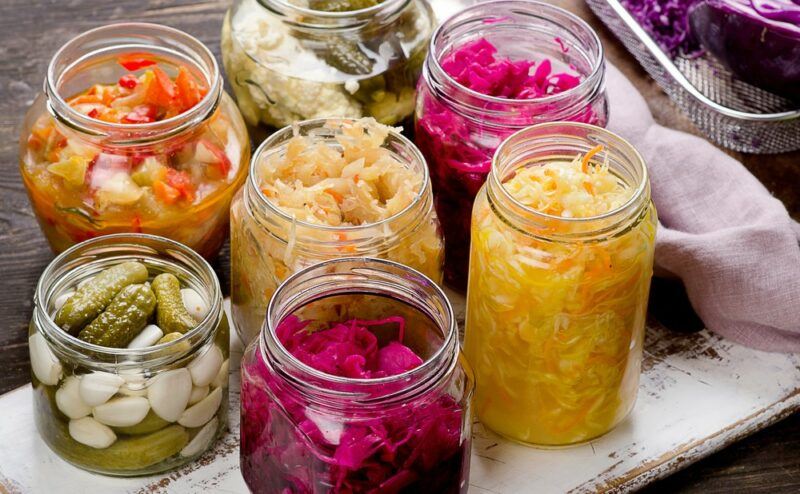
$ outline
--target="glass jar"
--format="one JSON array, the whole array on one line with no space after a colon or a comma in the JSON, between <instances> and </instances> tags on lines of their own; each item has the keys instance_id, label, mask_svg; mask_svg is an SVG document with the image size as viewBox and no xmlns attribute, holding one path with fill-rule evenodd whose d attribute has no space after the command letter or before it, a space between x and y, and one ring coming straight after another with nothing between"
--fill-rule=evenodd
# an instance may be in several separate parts
<instances>
[{"instance_id":1,"label":"glass jar","mask_svg":"<svg viewBox=\"0 0 800 494\"><path fill-rule=\"evenodd\" d=\"M418 88L415 129L415 140L430 166L437 213L442 220L446 244L445 282L463 292L467 283L471 212L474 198L487 176L495 150L505 138L519 130L534 124L555 121L575 121L605 126L608 118L608 106L604 83L605 66L602 46L595 32L580 18L556 6L529 0L512 0L480 3L467 8L441 24L434 34ZM483 38L497 47L497 56L515 61L550 61L555 71L573 72L582 78L577 86L558 93L532 99L510 99L482 94L463 85L445 71L442 64L455 50Z\"/></svg>"},{"instance_id":2,"label":"glass jar","mask_svg":"<svg viewBox=\"0 0 800 494\"><path fill-rule=\"evenodd\" d=\"M187 247L164 238L140 234L115 234L84 242L65 251L45 269L36 287L33 316L29 328L29 337L35 421L41 437L58 456L78 467L98 473L119 476L138 476L169 470L194 460L211 447L227 426L228 399L229 326L223 308L219 282L209 264ZM146 266L151 277L156 273L171 273L198 293L207 312L196 327L175 340L141 348L112 348L92 344L71 335L56 324L54 318L61 299L82 282L88 282L101 271L126 261L138 261Z\"/></svg>"},{"instance_id":3,"label":"glass jar","mask_svg":"<svg viewBox=\"0 0 800 494\"><path fill-rule=\"evenodd\" d=\"M471 258L467 304L465 352L477 376L475 410L483 425L508 438L533 445L551 446L581 443L606 433L626 417L634 405L639 380L648 296L652 272L657 216L651 200L647 170L639 153L623 139L601 128L579 123L540 124L514 134L498 148L487 182L477 196L473 216ZM553 161L570 161L601 143L611 175L632 194L625 204L604 214L584 218L562 217L541 213L518 202L502 184L524 167L540 166Z\"/></svg>"},{"instance_id":4,"label":"glass jar","mask_svg":"<svg viewBox=\"0 0 800 494\"><path fill-rule=\"evenodd\" d=\"M227 75L243 115L250 125L264 124L273 128L280 128L299 120L327 117L344 117L355 118L370 116L387 125L398 124L414 113L415 87L421 71L434 21L432 10L426 0L395 0L350 2L339 0L237 0L226 16L222 31L222 55ZM349 11L324 11L351 4L367 8Z\"/></svg>"},{"instance_id":5,"label":"glass jar","mask_svg":"<svg viewBox=\"0 0 800 494\"><path fill-rule=\"evenodd\" d=\"M391 261L366 258L347 258L323 262L295 274L274 293L261 336L246 349L242 364L241 421L241 470L250 490L256 493L312 492L384 492L449 493L467 492L471 434L470 402L473 386L472 374L459 352L457 325L451 305L439 287L423 274ZM397 320L401 318L398 340L420 358L416 368L376 378L354 378L322 372L306 359L301 359L285 345L287 320L300 329L307 324L319 331L330 324L369 325L371 334L382 346L394 338ZM357 347L366 337L362 335L350 341Z\"/></svg>"},{"instance_id":6,"label":"glass jar","mask_svg":"<svg viewBox=\"0 0 800 494\"><path fill-rule=\"evenodd\" d=\"M383 145L402 163L422 176L422 181L417 195L406 208L382 221L352 226L330 226L297 220L268 199L262 191L259 164L276 153L286 153L288 143L296 132L338 149L337 131L326 127L328 120L318 119L299 123L275 133L258 148L253 157L250 174L246 184L234 200L231 211L231 306L234 325L243 342L250 342L257 336L263 323L269 299L282 281L295 272L326 259L359 256L377 257L396 261L416 269L438 282L442 279L444 247L438 220L433 207L433 199L425 161L411 142L396 131L391 131Z\"/></svg>"},{"instance_id":7,"label":"glass jar","mask_svg":"<svg viewBox=\"0 0 800 494\"><path fill-rule=\"evenodd\" d=\"M191 247L208 259L216 255L227 235L230 201L245 179L250 149L246 127L232 99L223 92L223 82L213 54L197 39L169 27L150 24L132 23L110 25L88 31L67 42L50 61L43 90L27 113L20 138L20 169L33 209L48 242L56 253L84 240L109 233L133 232L163 235ZM97 108L113 107L127 98L109 101L112 90L131 91L131 98L150 97L149 91L163 83L171 87L171 101L176 101L174 78L196 85L198 102L181 113L161 120L137 123L120 123L100 120ZM165 80L152 77L154 67L163 70ZM136 109L153 109L150 103L137 104Z\"/></svg>"}]
</instances>

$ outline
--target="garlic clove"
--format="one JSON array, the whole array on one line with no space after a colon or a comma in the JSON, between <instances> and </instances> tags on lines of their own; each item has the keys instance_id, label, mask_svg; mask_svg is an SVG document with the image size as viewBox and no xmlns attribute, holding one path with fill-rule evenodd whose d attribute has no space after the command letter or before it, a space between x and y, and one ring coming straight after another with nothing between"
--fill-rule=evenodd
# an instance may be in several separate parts
<instances>
[{"instance_id":1,"label":"garlic clove","mask_svg":"<svg viewBox=\"0 0 800 494\"><path fill-rule=\"evenodd\" d=\"M91 407L95 407L106 402L116 394L125 381L120 375L104 372L93 372L82 377L80 384L80 393L81 397L86 404Z\"/></svg>"},{"instance_id":2,"label":"garlic clove","mask_svg":"<svg viewBox=\"0 0 800 494\"><path fill-rule=\"evenodd\" d=\"M180 425L190 428L202 426L214 417L222 401L222 388L216 388L205 398L198 403L185 410L178 421Z\"/></svg>"},{"instance_id":3,"label":"garlic clove","mask_svg":"<svg viewBox=\"0 0 800 494\"><path fill-rule=\"evenodd\" d=\"M227 388L229 380L229 359L226 359L221 366L220 369L215 378L212 382L212 387L220 387Z\"/></svg>"},{"instance_id":4,"label":"garlic clove","mask_svg":"<svg viewBox=\"0 0 800 494\"><path fill-rule=\"evenodd\" d=\"M183 302L187 310L198 322L204 319L208 312L209 308L205 301L196 290L189 288L184 288L180 290Z\"/></svg>"},{"instance_id":5,"label":"garlic clove","mask_svg":"<svg viewBox=\"0 0 800 494\"><path fill-rule=\"evenodd\" d=\"M223 363L223 356L221 350L214 344L203 354L194 359L187 367L191 375L194 385L200 387L209 385L217 375Z\"/></svg>"},{"instance_id":6,"label":"garlic clove","mask_svg":"<svg viewBox=\"0 0 800 494\"><path fill-rule=\"evenodd\" d=\"M58 409L65 415L71 419L78 419L87 416L92 412L91 407L86 404L81 397L79 392L80 380L77 376L68 376L55 393L55 399Z\"/></svg>"},{"instance_id":7,"label":"garlic clove","mask_svg":"<svg viewBox=\"0 0 800 494\"><path fill-rule=\"evenodd\" d=\"M42 383L46 385L56 385L61 377L63 367L61 363L52 351L41 333L37 332L29 337L29 348L32 371L37 379Z\"/></svg>"},{"instance_id":8,"label":"garlic clove","mask_svg":"<svg viewBox=\"0 0 800 494\"><path fill-rule=\"evenodd\" d=\"M184 368L166 371L158 375L153 379L148 388L148 399L153 410L159 417L169 422L174 422L178 420L186 408L192 391L192 380L189 371Z\"/></svg>"},{"instance_id":9,"label":"garlic clove","mask_svg":"<svg viewBox=\"0 0 800 494\"><path fill-rule=\"evenodd\" d=\"M180 452L180 455L184 457L189 457L194 456L206 450L212 443L216 436L218 425L218 420L215 416L211 421L206 424Z\"/></svg>"},{"instance_id":10,"label":"garlic clove","mask_svg":"<svg viewBox=\"0 0 800 494\"><path fill-rule=\"evenodd\" d=\"M136 337L128 344L127 348L145 348L153 345L163 337L164 333L156 324L149 324L142 329Z\"/></svg>"},{"instance_id":11,"label":"garlic clove","mask_svg":"<svg viewBox=\"0 0 800 494\"><path fill-rule=\"evenodd\" d=\"M209 393L210 388L207 386L199 387L195 386L192 390L189 400L188 404L193 405L197 403L206 397Z\"/></svg>"},{"instance_id":12,"label":"garlic clove","mask_svg":"<svg viewBox=\"0 0 800 494\"><path fill-rule=\"evenodd\" d=\"M103 449L108 447L116 441L116 436L112 429L90 417L85 417L79 419L71 420L68 427L70 435L75 441L88 446L99 449Z\"/></svg>"},{"instance_id":13,"label":"garlic clove","mask_svg":"<svg viewBox=\"0 0 800 494\"><path fill-rule=\"evenodd\" d=\"M150 406L148 399L143 397L128 396L114 399L94 408L92 412L94 419L103 424L116 427L127 427L135 425L142 421L148 413Z\"/></svg>"}]
</instances>

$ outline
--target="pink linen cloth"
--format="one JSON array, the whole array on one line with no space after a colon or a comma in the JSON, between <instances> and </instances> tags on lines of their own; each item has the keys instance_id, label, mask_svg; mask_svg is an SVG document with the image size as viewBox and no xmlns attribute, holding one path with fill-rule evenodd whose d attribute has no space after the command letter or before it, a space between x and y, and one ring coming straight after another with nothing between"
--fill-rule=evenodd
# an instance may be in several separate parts
<instances>
[{"instance_id":1,"label":"pink linen cloth","mask_svg":"<svg viewBox=\"0 0 800 494\"><path fill-rule=\"evenodd\" d=\"M656 124L644 99L619 70L608 64L607 83L611 112L608 128L626 139L640 151L648 167L653 197L660 221L656 243L656 275L675 275L683 281L692 305L708 329L744 345L768 351L800 352L800 224L791 219L786 209L743 165L703 139Z\"/></svg>"}]
</instances>

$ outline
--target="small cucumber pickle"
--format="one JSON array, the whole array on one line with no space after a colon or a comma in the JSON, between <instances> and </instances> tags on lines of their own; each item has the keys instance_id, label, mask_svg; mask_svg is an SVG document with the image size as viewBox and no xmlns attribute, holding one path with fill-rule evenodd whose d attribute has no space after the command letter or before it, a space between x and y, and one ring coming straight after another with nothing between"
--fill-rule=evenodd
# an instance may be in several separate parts
<instances>
[{"instance_id":1,"label":"small cucumber pickle","mask_svg":"<svg viewBox=\"0 0 800 494\"><path fill-rule=\"evenodd\" d=\"M36 425L45 442L63 459L79 467L99 473L120 476L146 475L169 470L195 459L212 446L227 424L228 403L229 331L218 280L208 263L190 248L165 238L142 234L116 234L79 243L56 258L43 273L36 290L34 313L28 330Z\"/></svg>"}]
</instances>

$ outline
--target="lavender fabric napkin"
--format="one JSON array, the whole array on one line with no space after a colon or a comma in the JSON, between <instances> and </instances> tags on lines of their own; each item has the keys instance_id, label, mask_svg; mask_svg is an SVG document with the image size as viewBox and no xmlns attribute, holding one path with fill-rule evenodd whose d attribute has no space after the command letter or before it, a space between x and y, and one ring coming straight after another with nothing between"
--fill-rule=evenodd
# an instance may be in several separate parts
<instances>
[{"instance_id":1,"label":"lavender fabric napkin","mask_svg":"<svg viewBox=\"0 0 800 494\"><path fill-rule=\"evenodd\" d=\"M768 351L800 352L800 224L791 219L787 211L743 165L701 138L655 124L646 102L619 70L609 64L607 82L611 111L609 129L630 141L642 153L649 170L653 200L657 208L660 222L657 238L655 262L657 275L677 276L682 280L695 310L709 329L744 345Z\"/></svg>"}]
</instances>

